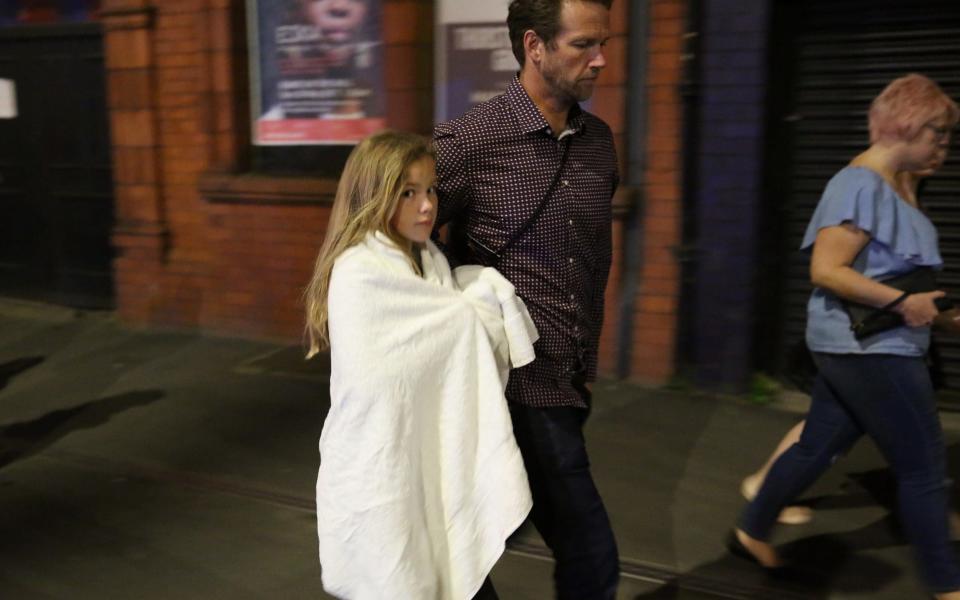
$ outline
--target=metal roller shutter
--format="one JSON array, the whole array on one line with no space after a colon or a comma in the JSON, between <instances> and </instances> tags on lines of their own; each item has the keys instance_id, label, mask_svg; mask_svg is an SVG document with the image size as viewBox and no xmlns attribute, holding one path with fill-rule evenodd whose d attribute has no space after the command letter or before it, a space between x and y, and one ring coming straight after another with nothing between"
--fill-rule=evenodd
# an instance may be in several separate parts
<instances>
[{"instance_id":1,"label":"metal roller shutter","mask_svg":"<svg viewBox=\"0 0 960 600\"><path fill-rule=\"evenodd\" d=\"M775 362L764 366L783 372L791 348L803 337L810 286L808 282L808 257L796 250L827 180L868 144L866 113L870 101L890 80L909 72L919 72L936 80L953 99L960 99L960 1L915 0L911 2L810 0L779 3L772 42L771 83L782 88L771 91L771 107L768 179L771 225L781 252L768 273L779 279L779 308L771 313L780 330L773 340L759 340L760 352L772 351ZM921 201L938 228L946 268L940 281L951 296L960 301L960 158L955 144L944 168L924 184ZM944 362L945 390L960 393L960 339L936 336L935 343Z\"/></svg>"}]
</instances>

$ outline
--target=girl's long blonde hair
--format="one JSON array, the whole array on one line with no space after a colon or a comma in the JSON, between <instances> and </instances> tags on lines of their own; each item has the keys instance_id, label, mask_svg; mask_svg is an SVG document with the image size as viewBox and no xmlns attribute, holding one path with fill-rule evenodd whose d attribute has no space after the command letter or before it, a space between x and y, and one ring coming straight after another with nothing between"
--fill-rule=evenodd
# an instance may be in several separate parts
<instances>
[{"instance_id":1,"label":"girl's long blonde hair","mask_svg":"<svg viewBox=\"0 0 960 600\"><path fill-rule=\"evenodd\" d=\"M331 274L335 260L347 249L361 242L369 232L381 231L406 251L415 270L419 270L412 254L411 244L396 232L390 221L399 202L405 172L411 164L424 157L436 158L430 142L422 136L406 133L385 131L366 138L350 154L340 179L323 243L316 260L313 276L304 293L306 309L306 335L308 343L307 359L330 346L327 303Z\"/></svg>"}]
</instances>

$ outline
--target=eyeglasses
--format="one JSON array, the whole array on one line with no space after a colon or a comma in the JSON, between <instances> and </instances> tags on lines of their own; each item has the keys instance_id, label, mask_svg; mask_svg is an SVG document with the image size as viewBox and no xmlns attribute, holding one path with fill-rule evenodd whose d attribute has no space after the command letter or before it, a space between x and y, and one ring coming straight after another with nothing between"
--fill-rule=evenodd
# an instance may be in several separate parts
<instances>
[{"instance_id":1,"label":"eyeglasses","mask_svg":"<svg viewBox=\"0 0 960 600\"><path fill-rule=\"evenodd\" d=\"M938 126L930 124L925 124L924 128L928 129L934 133L935 141L939 143L947 140L951 137L952 129L948 127L942 126Z\"/></svg>"}]
</instances>

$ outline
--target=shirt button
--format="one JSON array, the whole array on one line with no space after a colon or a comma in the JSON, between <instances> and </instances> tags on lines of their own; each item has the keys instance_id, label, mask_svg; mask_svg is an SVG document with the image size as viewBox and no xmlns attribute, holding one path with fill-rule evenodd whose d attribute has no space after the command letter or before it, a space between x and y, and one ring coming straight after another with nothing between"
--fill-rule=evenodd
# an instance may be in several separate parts
<instances>
[{"instance_id":1,"label":"shirt button","mask_svg":"<svg viewBox=\"0 0 960 600\"><path fill-rule=\"evenodd\" d=\"M565 179L561 181L564 186L568 186L569 185L569 181Z\"/></svg>"},{"instance_id":2,"label":"shirt button","mask_svg":"<svg viewBox=\"0 0 960 600\"><path fill-rule=\"evenodd\" d=\"M568 260L568 262L572 264L574 261L575 260L571 257L569 257Z\"/></svg>"},{"instance_id":3,"label":"shirt button","mask_svg":"<svg viewBox=\"0 0 960 600\"><path fill-rule=\"evenodd\" d=\"M568 223L571 227L573 225L573 221L571 218L569 221L568 219Z\"/></svg>"},{"instance_id":4,"label":"shirt button","mask_svg":"<svg viewBox=\"0 0 960 600\"><path fill-rule=\"evenodd\" d=\"M570 294L569 296L570 300L574 300L575 299L575 295L574 294Z\"/></svg>"}]
</instances>

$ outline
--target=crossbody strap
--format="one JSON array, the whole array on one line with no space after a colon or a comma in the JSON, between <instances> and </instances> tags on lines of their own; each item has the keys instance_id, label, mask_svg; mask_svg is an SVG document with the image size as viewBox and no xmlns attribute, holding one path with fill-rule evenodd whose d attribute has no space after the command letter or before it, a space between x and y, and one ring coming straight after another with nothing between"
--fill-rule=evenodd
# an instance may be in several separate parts
<instances>
[{"instance_id":1,"label":"crossbody strap","mask_svg":"<svg viewBox=\"0 0 960 600\"><path fill-rule=\"evenodd\" d=\"M491 255L498 261L505 251L522 236L542 213L553 191L557 185L560 179L565 166L570 146L573 142L573 138L571 134L571 138L564 147L559 167L556 172L553 179L538 206L528 219L523 223L499 249L494 250L472 235L467 232L466 236L469 241L482 249Z\"/></svg>"}]
</instances>

